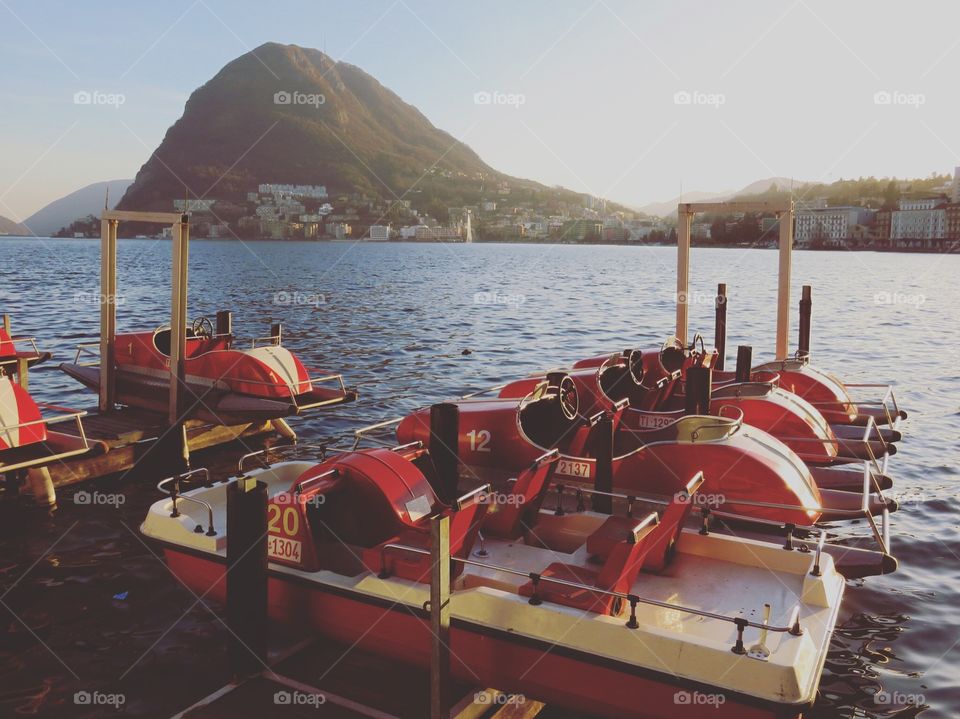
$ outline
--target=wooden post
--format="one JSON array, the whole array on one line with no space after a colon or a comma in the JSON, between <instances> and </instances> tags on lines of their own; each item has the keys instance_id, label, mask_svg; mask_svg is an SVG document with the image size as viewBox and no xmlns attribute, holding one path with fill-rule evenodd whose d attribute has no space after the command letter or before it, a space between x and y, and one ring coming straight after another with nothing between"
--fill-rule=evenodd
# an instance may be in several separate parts
<instances>
[{"instance_id":1,"label":"wooden post","mask_svg":"<svg viewBox=\"0 0 960 719\"><path fill-rule=\"evenodd\" d=\"M172 426L178 422L181 412L181 385L185 378L185 354L187 307L188 254L189 250L189 225L187 215L183 215L180 222L172 225L173 250L172 255L172 279L170 363L168 423Z\"/></svg>"},{"instance_id":2,"label":"wooden post","mask_svg":"<svg viewBox=\"0 0 960 719\"><path fill-rule=\"evenodd\" d=\"M686 345L688 326L690 256L691 232L693 214L685 204L679 204L678 209L678 251L676 301L676 335L682 343Z\"/></svg>"},{"instance_id":3,"label":"wooden post","mask_svg":"<svg viewBox=\"0 0 960 719\"><path fill-rule=\"evenodd\" d=\"M116 391L115 364L116 314L117 273L117 245L118 221L114 219L101 219L101 285L100 298L100 382L98 407L100 412L108 412L114 410Z\"/></svg>"},{"instance_id":4,"label":"wooden post","mask_svg":"<svg viewBox=\"0 0 960 719\"><path fill-rule=\"evenodd\" d=\"M240 477L227 486L227 545L226 604L227 622L232 632L228 640L231 670L236 677L245 678L259 673L266 667L268 603L267 504L267 484L245 477Z\"/></svg>"},{"instance_id":5,"label":"wooden post","mask_svg":"<svg viewBox=\"0 0 960 719\"><path fill-rule=\"evenodd\" d=\"M456 499L459 476L458 446L459 442L459 411L457 405L450 403L438 403L431 406L430 419L430 430L428 450L437 473L437 493L444 502L449 503Z\"/></svg>"},{"instance_id":6,"label":"wooden post","mask_svg":"<svg viewBox=\"0 0 960 719\"><path fill-rule=\"evenodd\" d=\"M690 415L696 414L701 415L710 415L710 400L712 392L712 369L704 367L697 366L688 368L685 381L685 414Z\"/></svg>"},{"instance_id":7,"label":"wooden post","mask_svg":"<svg viewBox=\"0 0 960 719\"><path fill-rule=\"evenodd\" d=\"M29 363L27 358L23 357L18 357L16 361L16 370L18 383L23 390L28 391L29 387Z\"/></svg>"},{"instance_id":8,"label":"wooden post","mask_svg":"<svg viewBox=\"0 0 960 719\"><path fill-rule=\"evenodd\" d=\"M727 285L721 282L718 286L717 295L715 301L715 347L717 351L717 359L715 364L715 368L722 371L724 369L725 359L726 330L727 322Z\"/></svg>"},{"instance_id":9,"label":"wooden post","mask_svg":"<svg viewBox=\"0 0 960 719\"><path fill-rule=\"evenodd\" d=\"M736 382L750 382L752 365L752 346L738 346L736 370Z\"/></svg>"},{"instance_id":10,"label":"wooden post","mask_svg":"<svg viewBox=\"0 0 960 719\"><path fill-rule=\"evenodd\" d=\"M9 314L4 313L2 316L2 328L4 332L8 337L12 336L11 333L11 329L10 318Z\"/></svg>"},{"instance_id":11,"label":"wooden post","mask_svg":"<svg viewBox=\"0 0 960 719\"><path fill-rule=\"evenodd\" d=\"M787 359L789 352L789 339L791 272L791 266L793 235L794 207L792 199L787 209L779 213L779 268L776 339L776 358L780 360Z\"/></svg>"},{"instance_id":12,"label":"wooden post","mask_svg":"<svg viewBox=\"0 0 960 719\"><path fill-rule=\"evenodd\" d=\"M430 593L431 649L430 682L431 719L449 719L450 711L449 690L450 682L450 556L449 515L444 513L431 518L431 576Z\"/></svg>"},{"instance_id":13,"label":"wooden post","mask_svg":"<svg viewBox=\"0 0 960 719\"><path fill-rule=\"evenodd\" d=\"M597 491L611 493L613 492L613 469L614 435L615 431L612 417L605 414L596 425L595 430L597 439L595 444L596 472L594 487ZM592 497L592 510L599 513L612 514L613 508L612 497L598 494Z\"/></svg>"},{"instance_id":14,"label":"wooden post","mask_svg":"<svg viewBox=\"0 0 960 719\"><path fill-rule=\"evenodd\" d=\"M217 312L216 317L216 326L215 331L217 335L232 335L232 312L228 310L222 310Z\"/></svg>"},{"instance_id":15,"label":"wooden post","mask_svg":"<svg viewBox=\"0 0 960 719\"><path fill-rule=\"evenodd\" d=\"M808 357L810 353L810 338L812 306L812 289L810 285L804 285L802 288L802 296L799 304L800 308L799 338L798 345L798 355L802 357Z\"/></svg>"}]
</instances>

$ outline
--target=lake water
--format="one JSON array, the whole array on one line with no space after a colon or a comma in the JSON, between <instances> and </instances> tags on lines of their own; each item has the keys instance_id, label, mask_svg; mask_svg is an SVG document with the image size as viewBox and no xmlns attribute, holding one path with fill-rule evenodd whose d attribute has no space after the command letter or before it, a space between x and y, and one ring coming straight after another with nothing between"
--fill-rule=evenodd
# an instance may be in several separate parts
<instances>
[{"instance_id":1,"label":"lake water","mask_svg":"<svg viewBox=\"0 0 960 719\"><path fill-rule=\"evenodd\" d=\"M608 350L658 345L672 329L675 249L612 246L442 245L195 241L191 247L190 316L232 309L238 336L264 336L271 320L285 323L285 343L312 367L341 372L362 393L356 403L291 424L303 439L346 437L359 425L401 415L413 408ZM851 381L892 382L910 417L892 468L902 509L892 517L894 551L901 563L897 574L850 582L813 717L914 716L909 700L920 699L923 718L960 715L960 549L957 487L960 426L960 284L960 258L953 256L799 251L794 257L794 310L801 283L814 285L813 361ZM138 538L137 527L157 494L153 487L105 479L101 485L125 498L120 508L74 504L73 489L60 491L60 509L53 515L0 508L0 604L0 716L33 711L43 716L77 716L74 691L123 692L127 715L166 717L226 682L225 632L211 608L200 607ZM0 311L12 313L15 333L35 335L56 359L34 371L30 388L39 399L77 406L93 406L94 398L56 369L58 361L72 361L74 345L98 334L99 246L95 241L2 239L0 243ZM728 363L738 344L753 344L755 361L772 356L777 256L772 250L696 249L693 256L691 326L713 340L713 294L719 281L729 284ZM169 243L131 239L119 243L119 330L148 329L169 320ZM243 450L234 448L194 459L224 464ZM115 716L113 707L99 707L83 716Z\"/></svg>"}]
</instances>

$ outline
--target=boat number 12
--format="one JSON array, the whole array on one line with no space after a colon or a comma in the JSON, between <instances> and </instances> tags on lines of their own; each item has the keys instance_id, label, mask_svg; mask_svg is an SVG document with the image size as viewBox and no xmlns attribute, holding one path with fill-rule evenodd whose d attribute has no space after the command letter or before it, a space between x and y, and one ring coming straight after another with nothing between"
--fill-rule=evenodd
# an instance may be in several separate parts
<instances>
[{"instance_id":1,"label":"boat number 12","mask_svg":"<svg viewBox=\"0 0 960 719\"><path fill-rule=\"evenodd\" d=\"M491 433L487 430L472 430L466 434L468 435L470 442L470 447L471 451L480 452L491 452L489 445L491 438Z\"/></svg>"}]
</instances>

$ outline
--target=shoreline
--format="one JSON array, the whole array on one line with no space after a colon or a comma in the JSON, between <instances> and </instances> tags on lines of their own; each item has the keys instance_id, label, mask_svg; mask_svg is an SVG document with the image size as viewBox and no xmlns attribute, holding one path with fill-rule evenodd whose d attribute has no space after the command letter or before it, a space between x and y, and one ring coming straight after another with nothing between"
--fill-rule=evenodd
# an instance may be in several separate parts
<instances>
[{"instance_id":1,"label":"shoreline","mask_svg":"<svg viewBox=\"0 0 960 719\"><path fill-rule=\"evenodd\" d=\"M455 245L473 244L490 245L498 244L544 246L555 247L559 245L593 247L597 246L650 247L676 247L676 243L608 242L589 243L518 240L477 240L472 243L436 241L394 240L385 241L375 240L341 240L330 238L286 238L282 239L270 238L216 238L192 237L190 241L295 243L308 244L322 243L339 244L349 243L411 245L434 245L438 244ZM941 248L828 247L802 247L794 246L794 251L835 252L867 252L901 254L931 254L948 255L955 254L954 249L960 250L960 240L955 240L951 245ZM720 244L703 244L693 243L692 247L699 249L745 249L776 250L778 245ZM99 242L99 238L49 237L42 237L30 235L0 235L0 241L9 239L18 240L35 240L92 241ZM144 241L169 241L169 238L120 237L125 241L135 240Z\"/></svg>"}]
</instances>

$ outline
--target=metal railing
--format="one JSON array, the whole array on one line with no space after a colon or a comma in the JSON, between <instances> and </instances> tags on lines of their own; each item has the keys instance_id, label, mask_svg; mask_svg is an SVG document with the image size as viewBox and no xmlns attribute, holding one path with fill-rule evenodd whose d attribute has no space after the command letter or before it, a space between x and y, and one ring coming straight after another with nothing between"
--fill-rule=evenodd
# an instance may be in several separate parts
<instances>
[{"instance_id":1,"label":"metal railing","mask_svg":"<svg viewBox=\"0 0 960 719\"><path fill-rule=\"evenodd\" d=\"M100 364L100 356L99 352L100 344L99 342L78 343L74 363L79 366L95 366ZM81 362L81 356L88 355L96 358L96 361ZM97 348L96 352L92 351L92 348Z\"/></svg>"},{"instance_id":2,"label":"metal railing","mask_svg":"<svg viewBox=\"0 0 960 719\"><path fill-rule=\"evenodd\" d=\"M204 478L204 487L212 487L211 476L208 468L199 468L161 480L157 485L158 491L168 493L172 502L171 518L178 518L181 514L177 504L178 500L195 504L204 508L207 512L208 524L205 536L216 536L217 532L214 527L214 519L213 508L210 503L191 497L182 495L180 491L180 482L187 481L195 475L202 474ZM204 533L202 525L198 523L193 531L198 534ZM166 489L166 485L172 483L171 489Z\"/></svg>"},{"instance_id":3,"label":"metal railing","mask_svg":"<svg viewBox=\"0 0 960 719\"><path fill-rule=\"evenodd\" d=\"M557 493L554 514L564 515L563 498L569 490L576 496L576 512L585 511L583 495L600 495L626 501L626 516L633 517L633 506L638 502L666 505L673 501L673 497L647 493L636 493L628 494L616 492L608 492L562 482L553 481L551 489ZM889 510L885 507L882 513L882 528L878 528L865 501L865 506L855 510L829 510L835 515L852 518L867 517L874 538L883 554L890 555L890 533ZM705 529L710 515L715 514L734 521L777 527L789 532L798 525L794 523L788 523L725 511L694 503L693 509L703 516ZM813 511L822 513L824 508L724 497L723 503L737 506L800 511ZM820 541L821 549L827 532L824 528L811 525L799 525L808 530L820 532ZM865 486L869 482L869 478L865 478ZM820 555L818 551L817 556L818 565Z\"/></svg>"},{"instance_id":4,"label":"metal railing","mask_svg":"<svg viewBox=\"0 0 960 719\"><path fill-rule=\"evenodd\" d=\"M625 593L559 578L546 576L536 572L528 572L487 562L481 562L472 559L451 556L450 560L461 564L527 578L533 583L533 594L528 601L529 605L540 606L543 600L538 596L538 587L540 582L552 583L612 598L621 602L627 601L630 606L630 616L625 626L631 629L636 629L640 626L636 614L637 605L642 604L685 613L699 617L732 623L737 627L738 635L732 651L739 654L744 654L743 635L744 630L749 627L776 633L787 633L793 636L801 636L804 631L799 623L800 607L799 603L794 606L785 625L777 626L752 621L744 617L734 617L688 606L658 600L631 593ZM431 550L395 543L382 546L382 553L391 550L402 551L425 556L431 556Z\"/></svg>"},{"instance_id":5,"label":"metal railing","mask_svg":"<svg viewBox=\"0 0 960 719\"><path fill-rule=\"evenodd\" d=\"M86 410L75 410L47 403L35 403L38 408L50 409L65 413L52 416L15 424L6 424L0 425L0 436L15 430L42 425L51 425L65 422L74 419L78 437L83 445L79 449L49 455L47 459L51 462L88 451L90 446L81 418L87 415ZM9 465L0 465L0 472L8 472L34 465L35 460L27 460Z\"/></svg>"},{"instance_id":6,"label":"metal railing","mask_svg":"<svg viewBox=\"0 0 960 719\"><path fill-rule=\"evenodd\" d=\"M7 339L3 340L2 344L9 344L14 345L14 350L16 351L15 345L18 343L28 343L32 346L33 356L40 357L41 353L36 342L36 338L31 336L11 336ZM0 364L5 364L16 361L15 357L11 356L9 360L4 360L0 361Z\"/></svg>"},{"instance_id":7,"label":"metal railing","mask_svg":"<svg viewBox=\"0 0 960 719\"><path fill-rule=\"evenodd\" d=\"M291 452L295 454L299 454L306 450L315 451L319 451L321 456L321 461L325 459L327 454L331 449L325 444L319 444L313 443L303 444L296 443L287 445L281 445L247 453L238 460L237 471L238 476L244 475L245 471L244 466L247 460L254 458L259 458L262 469L269 469L272 465L262 457L269 454L285 454Z\"/></svg>"}]
</instances>

